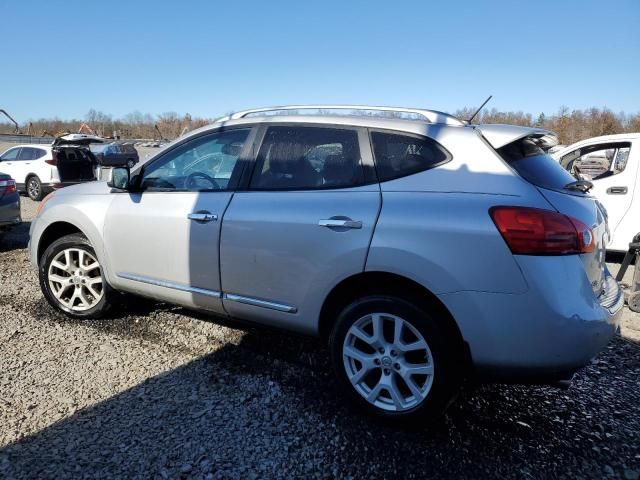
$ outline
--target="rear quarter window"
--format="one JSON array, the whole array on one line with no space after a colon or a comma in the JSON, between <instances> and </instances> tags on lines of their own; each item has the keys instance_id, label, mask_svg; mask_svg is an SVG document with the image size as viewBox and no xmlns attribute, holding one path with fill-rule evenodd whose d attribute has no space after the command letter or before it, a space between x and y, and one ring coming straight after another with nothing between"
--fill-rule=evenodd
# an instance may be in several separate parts
<instances>
[{"instance_id":1,"label":"rear quarter window","mask_svg":"<svg viewBox=\"0 0 640 480\"><path fill-rule=\"evenodd\" d=\"M576 180L573 176L566 171L560 164L547 154L530 138L524 138L499 148L497 151L502 158L523 178L534 185L543 188L555 190L559 190L563 189L565 185Z\"/></svg>"},{"instance_id":2,"label":"rear quarter window","mask_svg":"<svg viewBox=\"0 0 640 480\"><path fill-rule=\"evenodd\" d=\"M410 175L436 167L450 161L451 156L444 148L434 141L426 137L383 132L371 131L371 138L375 159L377 176L380 182L386 181Z\"/></svg>"}]
</instances>

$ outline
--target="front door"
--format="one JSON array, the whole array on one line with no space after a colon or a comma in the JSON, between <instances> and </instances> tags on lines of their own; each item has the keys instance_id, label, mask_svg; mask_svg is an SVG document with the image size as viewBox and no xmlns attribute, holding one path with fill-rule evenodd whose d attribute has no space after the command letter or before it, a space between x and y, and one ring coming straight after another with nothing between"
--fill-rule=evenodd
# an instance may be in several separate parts
<instances>
[{"instance_id":1,"label":"front door","mask_svg":"<svg viewBox=\"0 0 640 480\"><path fill-rule=\"evenodd\" d=\"M635 157L638 152L632 151L630 142L618 142L602 142L595 144L585 145L563 156L559 162L574 174L578 173L584 178L590 180L594 186L590 193L596 197L606 208L608 215L608 223L612 236L610 244L616 241L617 231L625 215L631 206L638 168L638 162ZM628 238L623 243L624 247L632 238Z\"/></svg>"},{"instance_id":2,"label":"front door","mask_svg":"<svg viewBox=\"0 0 640 480\"><path fill-rule=\"evenodd\" d=\"M264 135L248 190L236 193L231 201L222 225L221 254L221 275L225 309L231 315L312 333L317 324L317 314L326 295L340 280L364 270L367 251L373 232L381 201L380 189L372 173L372 162L368 151L366 133L356 128L284 125L268 127Z\"/></svg>"},{"instance_id":3,"label":"front door","mask_svg":"<svg viewBox=\"0 0 640 480\"><path fill-rule=\"evenodd\" d=\"M139 192L117 193L108 211L105 229L105 250L114 287L184 305L222 312L219 266L219 249L220 227L224 213L233 195L234 188L242 169L241 159L251 128L244 128L214 132L191 139L171 149L144 167L139 180Z\"/></svg>"}]
</instances>

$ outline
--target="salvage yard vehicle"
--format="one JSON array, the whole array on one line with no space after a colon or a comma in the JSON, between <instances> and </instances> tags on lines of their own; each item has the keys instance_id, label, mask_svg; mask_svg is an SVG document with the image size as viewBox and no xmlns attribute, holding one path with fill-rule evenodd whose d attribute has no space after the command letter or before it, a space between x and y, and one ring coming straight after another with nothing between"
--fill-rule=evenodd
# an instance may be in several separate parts
<instances>
[{"instance_id":1,"label":"salvage yard vehicle","mask_svg":"<svg viewBox=\"0 0 640 480\"><path fill-rule=\"evenodd\" d=\"M629 244L640 229L640 183L638 179L640 159L640 132L596 137L580 141L554 153L552 156L559 161L562 166L575 176L590 181L593 185L591 192L604 206L608 215L608 223L611 230L611 239L607 247L611 251L627 251Z\"/></svg>"},{"instance_id":2,"label":"salvage yard vehicle","mask_svg":"<svg viewBox=\"0 0 640 480\"><path fill-rule=\"evenodd\" d=\"M123 142L110 142L112 143L93 145L90 147L92 152L96 157L98 164L105 167L122 166L126 166L131 169L139 162L139 155L133 143Z\"/></svg>"},{"instance_id":3,"label":"salvage yard vehicle","mask_svg":"<svg viewBox=\"0 0 640 480\"><path fill-rule=\"evenodd\" d=\"M508 125L471 125L447 114L430 110L355 106L292 106L238 112L178 139L134 171L114 167L108 182L95 182L57 191L47 197L31 226L30 259L39 272L40 286L49 304L73 318L86 319L103 316L118 300L118 292L132 293L221 315L320 336L328 341L339 386L365 411L395 421L437 417L450 404L466 375L493 381L549 383L566 381L605 347L616 331L624 301L621 289L605 267L604 254L608 236L607 221L596 200L579 188L580 183L542 150L539 141L552 135L546 130Z\"/></svg>"},{"instance_id":4,"label":"salvage yard vehicle","mask_svg":"<svg viewBox=\"0 0 640 480\"><path fill-rule=\"evenodd\" d=\"M20 223L21 222L20 199L15 180L8 175L0 172L0 234L10 228Z\"/></svg>"},{"instance_id":5,"label":"salvage yard vehicle","mask_svg":"<svg viewBox=\"0 0 640 480\"><path fill-rule=\"evenodd\" d=\"M55 189L95 179L94 169L96 164L96 159L87 146L90 143L103 141L98 137L81 134L68 134L54 139L51 145L33 144L25 144L13 146L0 155L0 169L14 178L17 183L18 190L26 192L32 200L41 200L45 194Z\"/></svg>"}]
</instances>

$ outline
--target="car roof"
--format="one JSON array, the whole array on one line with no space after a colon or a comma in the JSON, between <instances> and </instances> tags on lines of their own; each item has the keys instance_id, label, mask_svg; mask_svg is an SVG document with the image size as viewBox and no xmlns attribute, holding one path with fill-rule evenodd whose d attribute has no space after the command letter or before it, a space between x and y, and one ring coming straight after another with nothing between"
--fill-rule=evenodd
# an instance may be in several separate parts
<instances>
[{"instance_id":1,"label":"car roof","mask_svg":"<svg viewBox=\"0 0 640 480\"><path fill-rule=\"evenodd\" d=\"M51 149L51 145L43 144L20 144L16 145L12 145L10 146L5 150L7 151L13 148L21 147L38 148L47 149Z\"/></svg>"}]
</instances>

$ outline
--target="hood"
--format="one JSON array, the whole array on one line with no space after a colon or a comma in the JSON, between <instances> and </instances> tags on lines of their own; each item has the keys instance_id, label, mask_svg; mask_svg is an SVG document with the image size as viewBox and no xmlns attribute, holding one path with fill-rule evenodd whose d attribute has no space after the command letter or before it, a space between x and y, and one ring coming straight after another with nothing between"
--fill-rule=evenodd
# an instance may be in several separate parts
<instances>
[{"instance_id":1,"label":"hood","mask_svg":"<svg viewBox=\"0 0 640 480\"><path fill-rule=\"evenodd\" d=\"M559 143L555 133L541 128L528 127L515 125L499 124L482 124L475 126L495 150L526 137L530 137L534 138L540 147L546 151Z\"/></svg>"},{"instance_id":2,"label":"hood","mask_svg":"<svg viewBox=\"0 0 640 480\"><path fill-rule=\"evenodd\" d=\"M52 147L63 145L88 145L92 143L103 143L104 139L100 137L94 135L80 134L67 134L55 138L52 143Z\"/></svg>"}]
</instances>

